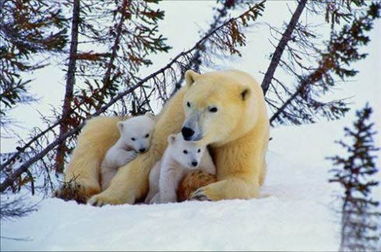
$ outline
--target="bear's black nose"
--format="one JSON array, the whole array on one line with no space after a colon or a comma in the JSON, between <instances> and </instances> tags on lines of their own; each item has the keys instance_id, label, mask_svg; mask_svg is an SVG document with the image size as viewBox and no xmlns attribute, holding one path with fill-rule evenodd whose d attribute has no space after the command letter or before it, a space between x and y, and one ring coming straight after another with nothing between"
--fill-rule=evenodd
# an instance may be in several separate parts
<instances>
[{"instance_id":1,"label":"bear's black nose","mask_svg":"<svg viewBox=\"0 0 381 252\"><path fill-rule=\"evenodd\" d=\"M182 131L182 133L184 140L188 140L187 141L191 139L191 138L194 134L195 133L192 129L187 127L183 127L181 133Z\"/></svg>"},{"instance_id":2,"label":"bear's black nose","mask_svg":"<svg viewBox=\"0 0 381 252\"><path fill-rule=\"evenodd\" d=\"M146 151L146 148L140 148L139 151L140 152L142 153Z\"/></svg>"},{"instance_id":3,"label":"bear's black nose","mask_svg":"<svg viewBox=\"0 0 381 252\"><path fill-rule=\"evenodd\" d=\"M196 167L198 164L198 162L197 161L193 161L192 164L192 166Z\"/></svg>"}]
</instances>

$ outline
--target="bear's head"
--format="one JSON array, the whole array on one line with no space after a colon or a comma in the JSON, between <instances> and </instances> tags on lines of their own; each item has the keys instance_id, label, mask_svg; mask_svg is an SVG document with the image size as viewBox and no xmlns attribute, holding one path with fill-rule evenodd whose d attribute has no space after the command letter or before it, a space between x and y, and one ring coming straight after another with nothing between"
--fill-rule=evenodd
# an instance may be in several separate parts
<instances>
[{"instance_id":1,"label":"bear's head","mask_svg":"<svg viewBox=\"0 0 381 252\"><path fill-rule=\"evenodd\" d=\"M257 104L255 97L260 99L261 93L258 89L258 85L252 77L245 73L236 70L214 72L199 74L189 69L185 74L186 84L186 88L183 103L185 118L181 132L185 140L190 141L200 141L205 145L212 144L218 146L236 139L252 129L258 116L255 109Z\"/></svg>"},{"instance_id":2,"label":"bear's head","mask_svg":"<svg viewBox=\"0 0 381 252\"><path fill-rule=\"evenodd\" d=\"M118 122L117 124L120 134L121 139L126 146L133 149L137 152L144 152L148 150L150 146L150 141L151 137L155 124L155 118L153 114L147 113L144 115L138 116L127 119L128 120Z\"/></svg>"},{"instance_id":3,"label":"bear's head","mask_svg":"<svg viewBox=\"0 0 381 252\"><path fill-rule=\"evenodd\" d=\"M181 133L177 134L173 134L168 136L168 150L170 154L178 163L186 168L191 169L196 169L200 163L205 150L206 150L206 146L202 145L198 142L189 141L185 141Z\"/></svg>"}]
</instances>

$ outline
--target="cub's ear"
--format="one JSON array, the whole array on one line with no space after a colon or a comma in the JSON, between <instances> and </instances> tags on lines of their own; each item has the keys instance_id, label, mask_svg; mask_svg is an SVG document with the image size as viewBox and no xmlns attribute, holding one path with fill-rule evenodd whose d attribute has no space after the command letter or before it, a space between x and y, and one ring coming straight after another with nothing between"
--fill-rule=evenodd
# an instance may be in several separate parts
<instances>
[{"instance_id":1,"label":"cub's ear","mask_svg":"<svg viewBox=\"0 0 381 252\"><path fill-rule=\"evenodd\" d=\"M249 88L245 88L241 91L240 95L242 100L244 101L249 97L251 92Z\"/></svg>"},{"instance_id":2,"label":"cub's ear","mask_svg":"<svg viewBox=\"0 0 381 252\"><path fill-rule=\"evenodd\" d=\"M119 121L118 123L117 121L117 126L120 132L124 131L123 130L123 125L124 127L123 122L124 121Z\"/></svg>"},{"instance_id":3,"label":"cub's ear","mask_svg":"<svg viewBox=\"0 0 381 252\"><path fill-rule=\"evenodd\" d=\"M185 73L186 86L187 85L189 88L200 76L200 74L195 72L192 70L187 70Z\"/></svg>"},{"instance_id":4,"label":"cub's ear","mask_svg":"<svg viewBox=\"0 0 381 252\"><path fill-rule=\"evenodd\" d=\"M176 135L174 134L172 134L168 136L168 142L169 144L173 144L176 140Z\"/></svg>"},{"instance_id":5,"label":"cub's ear","mask_svg":"<svg viewBox=\"0 0 381 252\"><path fill-rule=\"evenodd\" d=\"M146 112L145 115L146 116L153 120L155 120L156 119L154 114L149 112Z\"/></svg>"}]
</instances>

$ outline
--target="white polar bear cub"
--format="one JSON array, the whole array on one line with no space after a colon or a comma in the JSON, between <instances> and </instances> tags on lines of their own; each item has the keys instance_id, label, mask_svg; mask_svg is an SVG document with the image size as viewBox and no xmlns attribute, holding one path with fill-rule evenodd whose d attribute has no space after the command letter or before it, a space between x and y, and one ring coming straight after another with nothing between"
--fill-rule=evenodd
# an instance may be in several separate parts
<instances>
[{"instance_id":1,"label":"white polar bear cub","mask_svg":"<svg viewBox=\"0 0 381 252\"><path fill-rule=\"evenodd\" d=\"M149 177L149 192L145 200L145 203L158 203L177 202L177 189L180 181L187 173L194 169L199 169L215 175L216 169L208 150L206 146L200 146L197 142L187 141L184 140L182 134L170 135L168 138L168 146L165 151L161 160L157 162L151 170Z\"/></svg>"},{"instance_id":2,"label":"white polar bear cub","mask_svg":"<svg viewBox=\"0 0 381 252\"><path fill-rule=\"evenodd\" d=\"M137 156L138 152L143 153L149 149L151 134L155 124L155 118L153 114L147 113L144 115L133 117L123 121L118 122L117 125L120 133L120 137L116 143L108 150L101 165L101 185L103 191L109 186L111 180L116 173L118 168L126 164L132 160Z\"/></svg>"}]
</instances>

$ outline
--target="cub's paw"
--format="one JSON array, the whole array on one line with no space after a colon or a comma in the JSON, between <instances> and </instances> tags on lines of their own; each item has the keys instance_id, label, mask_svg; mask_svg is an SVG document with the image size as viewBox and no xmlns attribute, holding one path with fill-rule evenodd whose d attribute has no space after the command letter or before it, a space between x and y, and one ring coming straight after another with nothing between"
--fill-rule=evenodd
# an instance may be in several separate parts
<instances>
[{"instance_id":1,"label":"cub's paw","mask_svg":"<svg viewBox=\"0 0 381 252\"><path fill-rule=\"evenodd\" d=\"M150 204L157 204L161 203L160 200L160 195L161 194L157 193L152 198L149 203Z\"/></svg>"}]
</instances>

